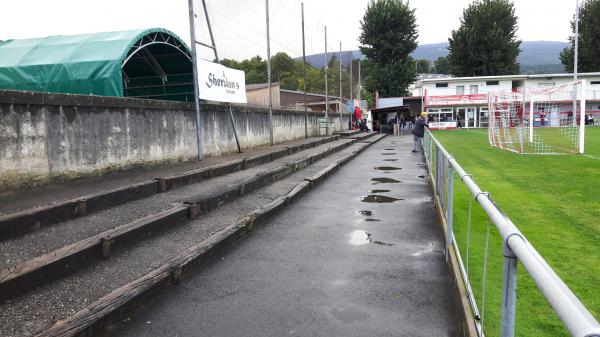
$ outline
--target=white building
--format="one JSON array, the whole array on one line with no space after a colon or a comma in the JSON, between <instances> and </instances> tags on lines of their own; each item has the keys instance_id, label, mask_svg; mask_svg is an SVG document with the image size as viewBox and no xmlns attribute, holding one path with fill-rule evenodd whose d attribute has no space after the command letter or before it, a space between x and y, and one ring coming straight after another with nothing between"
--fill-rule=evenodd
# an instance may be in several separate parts
<instances>
[{"instance_id":1,"label":"white building","mask_svg":"<svg viewBox=\"0 0 600 337\"><path fill-rule=\"evenodd\" d=\"M538 75L518 75L442 78L424 79L418 82L412 96L423 96L424 104L424 109L434 120L433 128L450 128L455 127L458 120L463 127L488 127L488 105L487 92L509 92L525 87L533 88L562 85L573 81L573 74L540 74ZM600 115L600 73L580 73L579 78L587 81L586 100L586 112Z\"/></svg>"}]
</instances>

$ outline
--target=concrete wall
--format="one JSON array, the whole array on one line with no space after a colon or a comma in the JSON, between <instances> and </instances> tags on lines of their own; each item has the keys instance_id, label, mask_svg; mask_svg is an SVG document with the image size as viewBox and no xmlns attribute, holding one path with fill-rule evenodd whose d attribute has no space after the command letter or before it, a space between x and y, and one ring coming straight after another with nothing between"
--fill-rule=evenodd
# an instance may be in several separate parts
<instances>
[{"instance_id":1,"label":"concrete wall","mask_svg":"<svg viewBox=\"0 0 600 337\"><path fill-rule=\"evenodd\" d=\"M6 91L0 91L0 188L39 185L55 178L71 178L88 175L96 175L108 171L143 165L152 165L173 161L192 160L197 156L194 107L188 103L105 97ZM219 155L237 150L227 106L218 104L202 104L202 124L203 151L206 156ZM269 128L268 109L242 105L232 105L236 126L242 147L246 148L269 145ZM273 110L274 139L276 143L304 137L304 111L286 110ZM317 119L322 113L309 113L308 128L310 137L319 134ZM331 116L339 130L339 115ZM348 115L344 115L344 126L348 125Z\"/></svg>"}]
</instances>

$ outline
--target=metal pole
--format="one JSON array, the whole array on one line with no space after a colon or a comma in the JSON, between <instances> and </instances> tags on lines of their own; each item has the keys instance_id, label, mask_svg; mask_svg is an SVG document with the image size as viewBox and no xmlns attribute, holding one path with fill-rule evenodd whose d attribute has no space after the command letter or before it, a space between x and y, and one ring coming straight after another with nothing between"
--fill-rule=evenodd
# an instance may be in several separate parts
<instances>
[{"instance_id":1,"label":"metal pole","mask_svg":"<svg viewBox=\"0 0 600 337\"><path fill-rule=\"evenodd\" d=\"M189 14L190 29L191 43L192 59L193 73L194 91L194 95L196 114L196 118L195 122L196 126L196 132L197 148L198 160L202 160L203 155L202 151L201 130L201 123L200 108L199 99L198 76L197 72L196 51L195 24L195 17L193 5L193 0L188 0Z\"/></svg>"},{"instance_id":2,"label":"metal pole","mask_svg":"<svg viewBox=\"0 0 600 337\"><path fill-rule=\"evenodd\" d=\"M357 97L360 102L361 98L361 61L359 58L358 63L358 90Z\"/></svg>"},{"instance_id":3,"label":"metal pole","mask_svg":"<svg viewBox=\"0 0 600 337\"><path fill-rule=\"evenodd\" d=\"M584 153L585 137L585 125L586 103L586 81L585 79L581 81L581 93L582 91L580 102L580 115L579 138L579 153L582 154Z\"/></svg>"},{"instance_id":4,"label":"metal pole","mask_svg":"<svg viewBox=\"0 0 600 337\"><path fill-rule=\"evenodd\" d=\"M504 264L502 290L502 306L501 329L501 337L514 337L516 314L516 302L517 280L517 259L515 254L508 246L505 241L503 245Z\"/></svg>"},{"instance_id":5,"label":"metal pole","mask_svg":"<svg viewBox=\"0 0 600 337\"><path fill-rule=\"evenodd\" d=\"M350 59L349 78L349 99L353 102L352 106L354 106L353 91L353 52L351 51ZM351 113L350 122L350 126L349 130L352 130L352 125L353 127L352 121L354 118L354 111L350 111ZM354 122L358 123L358 120Z\"/></svg>"},{"instance_id":6,"label":"metal pole","mask_svg":"<svg viewBox=\"0 0 600 337\"><path fill-rule=\"evenodd\" d=\"M238 153L242 153L243 152L240 145L238 138L237 132L235 127L233 114L231 106L229 104L229 113L230 119L233 129L235 139L238 150Z\"/></svg>"},{"instance_id":7,"label":"metal pole","mask_svg":"<svg viewBox=\"0 0 600 337\"><path fill-rule=\"evenodd\" d=\"M454 170L450 163L447 163L443 163L443 165L448 165L448 188L446 216L447 225L446 248L446 255L448 259L453 240L453 196L454 174ZM441 178L444 179L444 177Z\"/></svg>"},{"instance_id":8,"label":"metal pole","mask_svg":"<svg viewBox=\"0 0 600 337\"><path fill-rule=\"evenodd\" d=\"M208 29L211 40L216 61L219 62L219 59L213 34L212 29L207 10L207 8L205 0L202 0L202 3L204 11Z\"/></svg>"},{"instance_id":9,"label":"metal pole","mask_svg":"<svg viewBox=\"0 0 600 337\"><path fill-rule=\"evenodd\" d=\"M327 29L325 25L324 29L325 41L325 109L326 131L326 135L329 135L329 123L328 114L329 106L328 85L328 64L327 43Z\"/></svg>"},{"instance_id":10,"label":"metal pole","mask_svg":"<svg viewBox=\"0 0 600 337\"><path fill-rule=\"evenodd\" d=\"M533 109L534 104L534 100L533 93L531 93L530 96L529 118L529 130L530 134L529 135L529 142L532 143L533 143L534 139L533 135L534 115L534 107Z\"/></svg>"},{"instance_id":11,"label":"metal pole","mask_svg":"<svg viewBox=\"0 0 600 337\"><path fill-rule=\"evenodd\" d=\"M351 50L350 68L349 72L350 80L350 91L349 96L352 101L353 97L353 57L352 52Z\"/></svg>"},{"instance_id":12,"label":"metal pole","mask_svg":"<svg viewBox=\"0 0 600 337\"><path fill-rule=\"evenodd\" d=\"M270 44L269 14L269 0L265 0L266 6L266 22L267 44L267 53L268 87L268 94L269 116L269 126L270 144L272 147L274 143L273 138L273 132L272 109L272 90L271 67Z\"/></svg>"},{"instance_id":13,"label":"metal pole","mask_svg":"<svg viewBox=\"0 0 600 337\"><path fill-rule=\"evenodd\" d=\"M342 111L341 106L342 106L343 98L342 89L343 91L342 74L342 43L340 40L339 66L339 99L338 110L340 117L340 131L343 131Z\"/></svg>"},{"instance_id":14,"label":"metal pole","mask_svg":"<svg viewBox=\"0 0 600 337\"><path fill-rule=\"evenodd\" d=\"M577 81L578 77L578 51L579 29L579 2L580 1L576 0L575 23L575 34L574 57L574 81ZM577 126L577 119L576 115L577 107L577 87L575 84L573 91L573 126Z\"/></svg>"},{"instance_id":15,"label":"metal pole","mask_svg":"<svg viewBox=\"0 0 600 337\"><path fill-rule=\"evenodd\" d=\"M307 63L306 63L305 40L304 16L304 3L301 4L302 22L302 39L303 61L303 81L304 103L304 111L305 133L305 138L308 138L308 125L307 104L306 81L306 67Z\"/></svg>"},{"instance_id":16,"label":"metal pole","mask_svg":"<svg viewBox=\"0 0 600 337\"><path fill-rule=\"evenodd\" d=\"M576 0L575 22L575 35L574 56L574 81L577 81L578 77L578 51L579 29L579 2L580 1Z\"/></svg>"}]
</instances>

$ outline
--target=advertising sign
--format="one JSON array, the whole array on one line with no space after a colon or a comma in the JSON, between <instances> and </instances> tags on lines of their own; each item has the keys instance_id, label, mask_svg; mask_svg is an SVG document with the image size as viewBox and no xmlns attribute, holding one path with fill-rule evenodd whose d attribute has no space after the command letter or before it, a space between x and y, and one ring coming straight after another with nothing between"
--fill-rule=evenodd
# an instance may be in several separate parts
<instances>
[{"instance_id":1,"label":"advertising sign","mask_svg":"<svg viewBox=\"0 0 600 337\"><path fill-rule=\"evenodd\" d=\"M428 96L428 106L443 106L452 105L475 104L487 104L487 94L474 94L470 95L457 95L435 96Z\"/></svg>"},{"instance_id":2,"label":"advertising sign","mask_svg":"<svg viewBox=\"0 0 600 337\"><path fill-rule=\"evenodd\" d=\"M245 72L229 68L222 65L197 58L197 64L199 98L205 100L235 103L247 103L245 84Z\"/></svg>"}]
</instances>

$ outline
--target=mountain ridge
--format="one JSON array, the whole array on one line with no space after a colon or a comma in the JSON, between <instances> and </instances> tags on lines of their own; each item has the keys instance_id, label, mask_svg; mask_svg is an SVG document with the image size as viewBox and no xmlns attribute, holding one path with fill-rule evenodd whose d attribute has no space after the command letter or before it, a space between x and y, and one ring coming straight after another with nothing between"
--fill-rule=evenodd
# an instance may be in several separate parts
<instances>
[{"instance_id":1,"label":"mountain ridge","mask_svg":"<svg viewBox=\"0 0 600 337\"><path fill-rule=\"evenodd\" d=\"M516 60L521 66L521 73L562 73L564 70L559 58L560 53L564 48L569 46L569 42L539 40L541 41L523 41L521 44L521 52ZM417 48L412 54L413 58L420 59L426 59L433 61L440 57L448 56L448 42L441 42L441 43L421 44ZM320 54L307 55L307 61L312 65L316 67L321 68L334 57L338 57L338 53L332 53L328 54L328 58L325 62L324 52ZM345 66L349 64L351 55L353 60L364 59L364 55L357 49L352 51L342 51L342 62Z\"/></svg>"}]
</instances>

